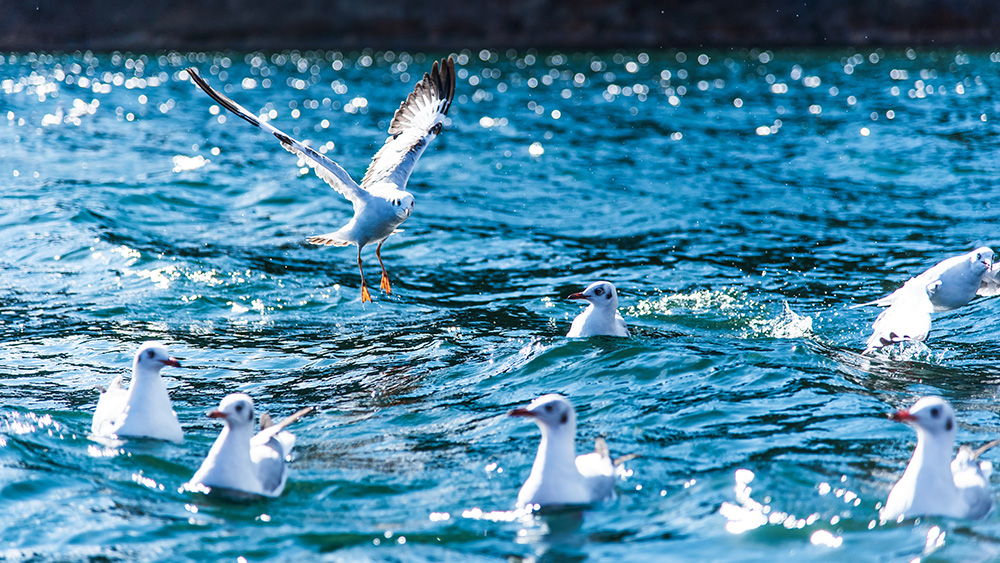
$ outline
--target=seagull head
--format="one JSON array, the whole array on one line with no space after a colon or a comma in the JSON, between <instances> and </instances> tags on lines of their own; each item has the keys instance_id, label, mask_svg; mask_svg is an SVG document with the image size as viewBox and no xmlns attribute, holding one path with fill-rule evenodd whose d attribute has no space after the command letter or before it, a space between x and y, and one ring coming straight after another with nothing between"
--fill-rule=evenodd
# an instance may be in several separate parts
<instances>
[{"instance_id":1,"label":"seagull head","mask_svg":"<svg viewBox=\"0 0 1000 563\"><path fill-rule=\"evenodd\" d=\"M984 271L991 269L994 259L994 252L988 247L981 247L970 253L970 261L975 269L983 268Z\"/></svg>"},{"instance_id":2,"label":"seagull head","mask_svg":"<svg viewBox=\"0 0 1000 563\"><path fill-rule=\"evenodd\" d=\"M618 305L618 300L616 288L611 282L605 281L599 281L593 283L582 292L570 294L567 299L575 299L586 300L597 308L604 308L617 309Z\"/></svg>"},{"instance_id":3,"label":"seagull head","mask_svg":"<svg viewBox=\"0 0 1000 563\"><path fill-rule=\"evenodd\" d=\"M558 394L546 394L534 400L525 408L518 408L510 411L509 416L532 418L542 429L557 432L567 430L575 434L576 415L572 404L564 397Z\"/></svg>"},{"instance_id":4,"label":"seagull head","mask_svg":"<svg viewBox=\"0 0 1000 563\"><path fill-rule=\"evenodd\" d=\"M136 353L133 364L134 373L159 373L163 366L182 367L179 362L168 354L166 347L162 342L154 341L150 341L141 345Z\"/></svg>"},{"instance_id":5,"label":"seagull head","mask_svg":"<svg viewBox=\"0 0 1000 563\"><path fill-rule=\"evenodd\" d=\"M953 441L956 433L956 428L954 412L950 404L944 399L938 396L928 396L920 399L908 409L898 411L890 415L891 420L908 423L916 427L919 433L923 433L936 438L947 438Z\"/></svg>"},{"instance_id":6,"label":"seagull head","mask_svg":"<svg viewBox=\"0 0 1000 563\"><path fill-rule=\"evenodd\" d=\"M414 197L408 192L400 190L392 190L385 195L385 197L393 207L394 212L400 219L405 220L412 212L414 208Z\"/></svg>"},{"instance_id":7,"label":"seagull head","mask_svg":"<svg viewBox=\"0 0 1000 563\"><path fill-rule=\"evenodd\" d=\"M252 398L248 395L241 393L233 393L225 397L221 402L218 409L210 411L207 416L211 418L222 418L228 426L232 428L248 428L252 430L255 418Z\"/></svg>"}]
</instances>

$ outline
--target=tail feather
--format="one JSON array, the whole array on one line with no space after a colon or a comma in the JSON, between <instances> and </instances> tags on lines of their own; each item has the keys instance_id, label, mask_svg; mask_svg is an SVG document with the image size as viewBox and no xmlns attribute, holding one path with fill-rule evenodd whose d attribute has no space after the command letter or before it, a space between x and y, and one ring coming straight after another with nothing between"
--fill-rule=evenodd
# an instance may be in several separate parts
<instances>
[{"instance_id":1,"label":"tail feather","mask_svg":"<svg viewBox=\"0 0 1000 563\"><path fill-rule=\"evenodd\" d=\"M318 245L329 246L350 246L350 242L341 237L338 232L335 232L327 234L309 237L307 238L307 242Z\"/></svg>"}]
</instances>

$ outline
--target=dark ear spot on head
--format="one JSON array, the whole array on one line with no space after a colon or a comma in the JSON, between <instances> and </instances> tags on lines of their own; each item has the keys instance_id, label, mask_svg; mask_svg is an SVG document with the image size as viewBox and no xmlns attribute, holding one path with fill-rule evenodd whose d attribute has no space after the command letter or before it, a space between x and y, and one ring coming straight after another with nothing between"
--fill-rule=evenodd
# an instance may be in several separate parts
<instances>
[{"instance_id":1,"label":"dark ear spot on head","mask_svg":"<svg viewBox=\"0 0 1000 563\"><path fill-rule=\"evenodd\" d=\"M563 413L560 418L560 423L563 424L567 423L568 421L568 415L567 413Z\"/></svg>"},{"instance_id":2,"label":"dark ear spot on head","mask_svg":"<svg viewBox=\"0 0 1000 563\"><path fill-rule=\"evenodd\" d=\"M951 418L948 418L945 427L946 431L951 431L953 428L953 422Z\"/></svg>"}]
</instances>

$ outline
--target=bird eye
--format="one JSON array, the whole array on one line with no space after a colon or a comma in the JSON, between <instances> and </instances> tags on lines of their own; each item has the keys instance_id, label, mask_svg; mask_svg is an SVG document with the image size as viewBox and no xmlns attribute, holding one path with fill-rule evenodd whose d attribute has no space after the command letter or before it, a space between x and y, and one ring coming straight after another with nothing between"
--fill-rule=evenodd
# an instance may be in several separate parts
<instances>
[{"instance_id":1,"label":"bird eye","mask_svg":"<svg viewBox=\"0 0 1000 563\"><path fill-rule=\"evenodd\" d=\"M937 418L940 414L940 409L936 407L931 409L930 413L933 418Z\"/></svg>"},{"instance_id":2,"label":"bird eye","mask_svg":"<svg viewBox=\"0 0 1000 563\"><path fill-rule=\"evenodd\" d=\"M148 350L146 355L147 355L148 358L152 358L155 356L155 352L152 350Z\"/></svg>"},{"instance_id":3,"label":"bird eye","mask_svg":"<svg viewBox=\"0 0 1000 563\"><path fill-rule=\"evenodd\" d=\"M545 408L546 412L551 412L553 408L554 407L550 404L546 405L545 404Z\"/></svg>"},{"instance_id":4,"label":"bird eye","mask_svg":"<svg viewBox=\"0 0 1000 563\"><path fill-rule=\"evenodd\" d=\"M243 406L241 405L237 405L235 408L235 409L237 413L241 413L243 409Z\"/></svg>"},{"instance_id":5,"label":"bird eye","mask_svg":"<svg viewBox=\"0 0 1000 563\"><path fill-rule=\"evenodd\" d=\"M604 294L604 289L602 288L598 288L596 289L595 290L595 294L599 296Z\"/></svg>"}]
</instances>

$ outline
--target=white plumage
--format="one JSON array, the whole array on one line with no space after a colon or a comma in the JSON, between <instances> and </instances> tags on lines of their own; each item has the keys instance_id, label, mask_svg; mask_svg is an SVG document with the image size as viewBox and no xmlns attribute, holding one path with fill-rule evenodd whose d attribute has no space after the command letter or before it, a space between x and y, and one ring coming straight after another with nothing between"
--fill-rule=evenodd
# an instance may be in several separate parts
<instances>
[{"instance_id":1,"label":"white plumage","mask_svg":"<svg viewBox=\"0 0 1000 563\"><path fill-rule=\"evenodd\" d=\"M127 390L122 387L122 376L114 377L107 390L101 393L94 414L91 431L95 436L120 438L129 437L150 438L178 442L183 441L183 433L171 403L165 383L159 372L165 366L180 367L180 363L169 355L164 345L160 342L150 341L141 345L134 357L131 382Z\"/></svg>"},{"instance_id":2,"label":"white plumage","mask_svg":"<svg viewBox=\"0 0 1000 563\"><path fill-rule=\"evenodd\" d=\"M190 490L211 489L219 488L275 498L283 492L287 478L287 462L295 443L295 436L284 429L290 424L313 409L307 408L301 410L274 425L265 426L262 419L262 430L254 435L255 414L251 397L241 393L234 393L226 396L221 402L219 408L209 413L208 417L224 419L225 425L202 464L185 487Z\"/></svg>"},{"instance_id":3,"label":"white plumage","mask_svg":"<svg viewBox=\"0 0 1000 563\"><path fill-rule=\"evenodd\" d=\"M993 267L994 252L986 246L970 252L944 260L921 274L907 281L903 286L887 296L854 307L873 305L888 308L878 316L872 326L873 333L866 342L866 352L899 342L910 341L920 342L926 339L931 327L931 313L952 310L966 305L977 295L989 296L1000 292L1000 285Z\"/></svg>"},{"instance_id":4,"label":"white plumage","mask_svg":"<svg viewBox=\"0 0 1000 563\"><path fill-rule=\"evenodd\" d=\"M353 204L354 217L337 231L307 238L310 243L321 245L346 246L354 243L358 248L358 265L361 276L361 302L370 302L371 298L364 277L360 251L368 244L377 243L376 253L382 269L381 289L391 294L391 286L380 254L382 243L411 215L414 205L414 196L405 190L408 179L417 161L428 145L441 130L455 93L455 70L453 58L434 62L431 72L426 74L396 111L388 129L389 137L373 158L360 185L339 165L320 153L272 126L213 88L192 68L186 69L194 83L226 109L277 138L285 149L300 157L325 181Z\"/></svg>"},{"instance_id":5,"label":"white plumage","mask_svg":"<svg viewBox=\"0 0 1000 563\"><path fill-rule=\"evenodd\" d=\"M933 515L975 519L984 516L992 507L992 495L988 478L992 470L991 462L977 462L978 455L996 443L995 441L975 452L967 446L962 446L954 460L950 460L957 430L953 408L940 396L921 397L910 409L897 411L890 418L913 425L917 433L917 444L911 459L899 481L894 486L880 515L885 521L928 515Z\"/></svg>"},{"instance_id":6,"label":"white plumage","mask_svg":"<svg viewBox=\"0 0 1000 563\"><path fill-rule=\"evenodd\" d=\"M618 298L615 286L608 281L599 281L590 285L582 292L569 295L568 299L580 299L589 301L588 307L574 319L567 337L585 337L603 335L625 337L630 337L625 321L618 312Z\"/></svg>"},{"instance_id":7,"label":"white plumage","mask_svg":"<svg viewBox=\"0 0 1000 563\"><path fill-rule=\"evenodd\" d=\"M557 394L548 394L534 400L527 408L521 408L510 411L509 416L532 418L541 429L541 441L530 473L520 490L517 499L518 507L537 505L544 506L580 505L596 502L613 496L618 466L633 455L615 461L611 458L606 444L603 439L598 439L594 452L576 456L575 447L576 413L568 400Z\"/></svg>"}]
</instances>

